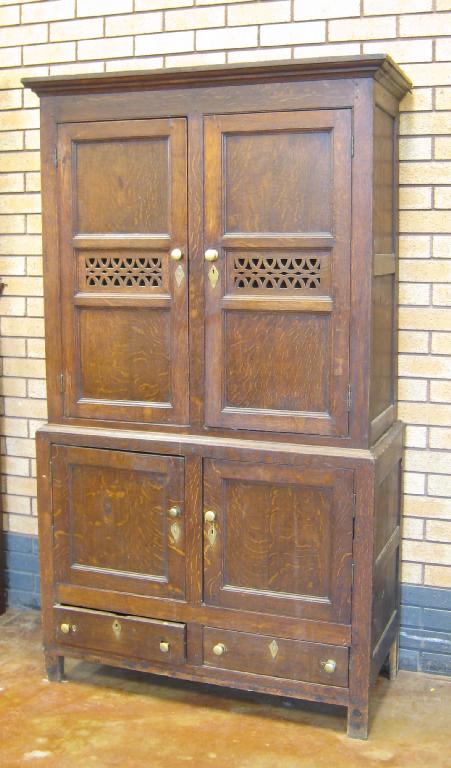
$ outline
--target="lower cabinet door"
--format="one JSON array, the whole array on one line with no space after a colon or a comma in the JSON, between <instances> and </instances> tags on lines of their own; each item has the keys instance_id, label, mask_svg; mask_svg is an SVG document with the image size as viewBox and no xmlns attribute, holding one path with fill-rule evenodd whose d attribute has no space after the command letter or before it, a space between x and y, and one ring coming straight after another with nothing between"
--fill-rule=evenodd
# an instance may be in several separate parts
<instances>
[{"instance_id":1,"label":"lower cabinet door","mask_svg":"<svg viewBox=\"0 0 451 768\"><path fill-rule=\"evenodd\" d=\"M185 596L184 481L184 459L175 457L140 454L122 451L62 446L54 446L52 452L52 491L54 539L55 578L57 583L151 596L181 599Z\"/></svg>"},{"instance_id":2,"label":"lower cabinet door","mask_svg":"<svg viewBox=\"0 0 451 768\"><path fill-rule=\"evenodd\" d=\"M54 609L55 638L58 644L68 647L68 654L72 648L124 657L131 660L137 659L166 664L182 664L186 657L185 624L154 620L131 616L119 616L109 613L61 606Z\"/></svg>"},{"instance_id":3,"label":"lower cabinet door","mask_svg":"<svg viewBox=\"0 0 451 768\"><path fill-rule=\"evenodd\" d=\"M204 603L220 607L348 624L350 620L352 572L353 513L353 474L352 470L332 469L322 470L308 468L208 460L204 461Z\"/></svg>"},{"instance_id":4,"label":"lower cabinet door","mask_svg":"<svg viewBox=\"0 0 451 768\"><path fill-rule=\"evenodd\" d=\"M348 648L234 631L203 627L203 662L207 666L262 675L342 687L348 687L348 674L349 652Z\"/></svg>"}]
</instances>

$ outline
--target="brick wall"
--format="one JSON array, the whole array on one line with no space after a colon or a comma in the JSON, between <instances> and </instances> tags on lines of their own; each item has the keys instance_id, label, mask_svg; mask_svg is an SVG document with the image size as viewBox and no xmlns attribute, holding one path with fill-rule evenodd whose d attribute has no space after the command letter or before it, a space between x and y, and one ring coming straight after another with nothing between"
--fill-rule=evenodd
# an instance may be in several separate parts
<instances>
[{"instance_id":1,"label":"brick wall","mask_svg":"<svg viewBox=\"0 0 451 768\"><path fill-rule=\"evenodd\" d=\"M36 534L34 432L46 416L42 300L39 173L39 118L37 97L21 89L20 80L23 76L107 71L128 69L381 52L389 52L413 80L415 88L402 102L400 153L400 377L399 384L400 416L407 424L404 489L403 582L435 588L451 588L451 294L451 225L450 218L451 140L450 135L451 83L451 13L449 0L270 0L266 1L162 0L33 0L18 2L0 0L0 274L7 285L0 303L1 352L3 361L2 391L5 416L1 417L4 526L14 534Z\"/></svg>"}]
</instances>

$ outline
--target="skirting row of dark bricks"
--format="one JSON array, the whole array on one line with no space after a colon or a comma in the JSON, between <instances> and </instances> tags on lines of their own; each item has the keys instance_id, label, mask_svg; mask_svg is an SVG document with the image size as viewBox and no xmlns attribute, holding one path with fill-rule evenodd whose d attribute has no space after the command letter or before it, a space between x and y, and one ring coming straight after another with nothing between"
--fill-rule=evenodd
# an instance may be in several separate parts
<instances>
[{"instance_id":1,"label":"skirting row of dark bricks","mask_svg":"<svg viewBox=\"0 0 451 768\"><path fill-rule=\"evenodd\" d=\"M401 599L400 668L409 670L448 675L451 675L451 589L442 589L412 585L403 585L401 589ZM37 537L11 533L5 533L7 602L11 606L39 609L40 605L39 562Z\"/></svg>"}]
</instances>

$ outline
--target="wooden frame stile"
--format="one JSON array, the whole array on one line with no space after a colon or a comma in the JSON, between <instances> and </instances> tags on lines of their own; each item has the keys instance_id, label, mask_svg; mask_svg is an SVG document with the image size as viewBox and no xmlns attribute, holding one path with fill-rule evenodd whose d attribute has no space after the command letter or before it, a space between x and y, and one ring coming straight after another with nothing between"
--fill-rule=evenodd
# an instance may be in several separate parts
<instances>
[{"instance_id":1,"label":"wooden frame stile","mask_svg":"<svg viewBox=\"0 0 451 768\"><path fill-rule=\"evenodd\" d=\"M396 374L397 182L396 122L399 101L411 84L389 57L373 56L25 80L41 97L44 271L49 422L37 434L39 524L45 661L49 680L61 680L65 655L167 676L340 705L348 708L348 735L367 738L371 686L388 656L392 676L396 675L401 486L402 426L397 420L394 382ZM91 320L83 353L77 340L76 323L67 322L67 301L129 314L113 325L117 336L99 351ZM93 283L80 288L74 251L82 239L86 249L118 250L106 264L100 259ZM71 155L73 139L91 142L87 157L107 170L110 186L81 170L74 183ZM173 230L167 208L174 146L179 161L177 180L179 227ZM67 212L80 197L89 215L79 229L61 214L64 187ZM154 301L170 309L172 326L160 318L151 333L147 312ZM87 401L72 372L83 367L91 377ZM186 393L172 415L157 413L176 391ZM299 191L295 219L284 197L288 188ZM157 267L148 265L159 235L164 236ZM174 304L169 282L185 293ZM102 389L112 346L111 380ZM228 138L226 164L219 156L225 134ZM321 147L328 162L311 166ZM185 145L170 138L184 126ZM213 336L227 312L233 319ZM183 354L173 354L183 335ZM251 327L261 329L256 346ZM253 204L243 206L241 190ZM104 196L112 198L105 216Z\"/></svg>"}]
</instances>

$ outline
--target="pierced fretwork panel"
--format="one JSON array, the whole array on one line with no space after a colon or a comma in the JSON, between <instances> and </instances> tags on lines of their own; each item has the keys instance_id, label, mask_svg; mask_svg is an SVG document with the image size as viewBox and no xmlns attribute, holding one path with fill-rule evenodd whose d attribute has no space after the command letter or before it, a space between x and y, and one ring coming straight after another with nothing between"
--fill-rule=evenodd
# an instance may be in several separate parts
<instances>
[{"instance_id":1,"label":"pierced fretwork panel","mask_svg":"<svg viewBox=\"0 0 451 768\"><path fill-rule=\"evenodd\" d=\"M127 290L139 290L160 289L164 287L163 272L163 258L162 254L139 251L129 251L125 254L118 252L100 252L84 251L80 256L79 266L80 270L79 286L81 290L104 290L108 291Z\"/></svg>"},{"instance_id":2,"label":"pierced fretwork panel","mask_svg":"<svg viewBox=\"0 0 451 768\"><path fill-rule=\"evenodd\" d=\"M265 253L252 251L244 253L230 252L228 256L229 270L229 291L271 291L280 290L286 292L327 293L329 286L329 259L327 253L319 252L304 254L298 252L277 252Z\"/></svg>"}]
</instances>

